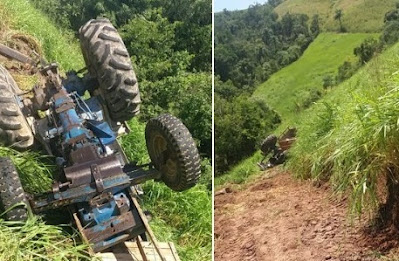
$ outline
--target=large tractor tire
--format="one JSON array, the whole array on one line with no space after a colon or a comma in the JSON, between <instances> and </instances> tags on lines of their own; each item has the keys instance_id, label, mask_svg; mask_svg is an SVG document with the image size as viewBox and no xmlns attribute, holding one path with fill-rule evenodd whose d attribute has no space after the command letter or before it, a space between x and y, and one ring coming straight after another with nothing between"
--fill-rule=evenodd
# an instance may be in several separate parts
<instances>
[{"instance_id":1,"label":"large tractor tire","mask_svg":"<svg viewBox=\"0 0 399 261\"><path fill-rule=\"evenodd\" d=\"M277 136L273 135L269 135L266 139L262 141L260 148L263 154L266 155L270 153L275 147L278 139Z\"/></svg>"},{"instance_id":2,"label":"large tractor tire","mask_svg":"<svg viewBox=\"0 0 399 261\"><path fill-rule=\"evenodd\" d=\"M25 221L28 216L28 202L15 166L9 158L0 157L0 202L2 211L6 211L5 216L6 219L12 221Z\"/></svg>"},{"instance_id":3,"label":"large tractor tire","mask_svg":"<svg viewBox=\"0 0 399 261\"><path fill-rule=\"evenodd\" d=\"M141 101L136 76L133 69L129 54L120 36L115 28L108 19L97 19L89 21L79 29L81 48L90 76L97 79L101 95L105 101L111 118L115 121L127 121L139 113L140 105Z\"/></svg>"},{"instance_id":4,"label":"large tractor tire","mask_svg":"<svg viewBox=\"0 0 399 261\"><path fill-rule=\"evenodd\" d=\"M7 146L20 150L24 150L30 148L34 142L34 138L31 130L18 104L16 95L19 90L16 83L6 69L0 65L0 145Z\"/></svg>"},{"instance_id":5,"label":"large tractor tire","mask_svg":"<svg viewBox=\"0 0 399 261\"><path fill-rule=\"evenodd\" d=\"M148 152L155 168L161 172L161 179L167 186L176 191L182 191L193 187L198 181L200 177L200 157L194 141L189 131L180 120L175 117L168 114L164 114L150 120L147 124L145 133Z\"/></svg>"}]
</instances>

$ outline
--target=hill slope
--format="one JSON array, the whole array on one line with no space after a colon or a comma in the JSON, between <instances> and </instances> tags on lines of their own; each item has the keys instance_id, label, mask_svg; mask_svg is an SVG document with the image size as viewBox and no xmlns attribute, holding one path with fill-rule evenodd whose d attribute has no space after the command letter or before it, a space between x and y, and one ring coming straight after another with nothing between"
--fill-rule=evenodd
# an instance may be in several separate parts
<instances>
[{"instance_id":1,"label":"hill slope","mask_svg":"<svg viewBox=\"0 0 399 261\"><path fill-rule=\"evenodd\" d=\"M280 17L286 13L301 13L306 14L310 17L318 13L324 28L328 31L337 31L339 27L338 22L334 20L335 10L339 9L343 9L343 15L342 22L345 28L350 32L379 32L383 24L383 18L385 13L394 8L396 1L394 0L313 0L287 0L275 8L276 13L278 13Z\"/></svg>"},{"instance_id":2,"label":"hill slope","mask_svg":"<svg viewBox=\"0 0 399 261\"><path fill-rule=\"evenodd\" d=\"M353 53L353 49L368 37L376 37L376 34L356 33L358 34L344 34L324 33L319 35L298 60L274 74L269 80L257 87L253 96L264 101L279 113L283 121L287 121L296 116L298 111L297 107L306 102L315 91L322 91L323 87L323 78L327 75L335 75L339 66L346 60L353 60L356 58Z\"/></svg>"},{"instance_id":3,"label":"hill slope","mask_svg":"<svg viewBox=\"0 0 399 261\"><path fill-rule=\"evenodd\" d=\"M378 34L369 34L365 33L349 34L321 33L307 49L301 57L295 62L272 75L269 80L258 86L253 95L257 99L264 100L268 105L279 113L282 119L282 123L275 133L279 134L288 126L296 126L298 122L305 120L311 113L313 104L309 109L298 111L297 104L301 104L311 96L311 93L323 89L323 76L331 74L335 75L338 67L346 60L354 60L353 49L368 37L376 37ZM227 183L242 183L252 179L248 177L260 172L256 163L260 161L262 157L259 152L254 155L242 161L225 174L215 178L215 184L217 187L222 186ZM331 91L327 92L326 96L332 96L338 87L334 87Z\"/></svg>"}]
</instances>

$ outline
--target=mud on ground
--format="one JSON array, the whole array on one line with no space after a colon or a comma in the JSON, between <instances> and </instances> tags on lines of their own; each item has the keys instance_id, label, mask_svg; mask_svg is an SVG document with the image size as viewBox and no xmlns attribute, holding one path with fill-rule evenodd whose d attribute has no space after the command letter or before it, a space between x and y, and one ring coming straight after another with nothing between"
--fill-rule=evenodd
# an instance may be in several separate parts
<instances>
[{"instance_id":1,"label":"mud on ground","mask_svg":"<svg viewBox=\"0 0 399 261\"><path fill-rule=\"evenodd\" d=\"M241 190L215 196L215 261L223 260L280 261L297 261L328 260L343 261L360 260L364 261L385 260L399 260L392 257L392 250L398 246L398 233L388 229L377 234L369 232L369 222L366 217L360 221L355 219L351 225L348 215L347 201L331 197L331 189L327 186L315 187L310 182L295 180L287 173L278 173L279 169L274 169L271 178L264 178L252 184Z\"/></svg>"}]
</instances>

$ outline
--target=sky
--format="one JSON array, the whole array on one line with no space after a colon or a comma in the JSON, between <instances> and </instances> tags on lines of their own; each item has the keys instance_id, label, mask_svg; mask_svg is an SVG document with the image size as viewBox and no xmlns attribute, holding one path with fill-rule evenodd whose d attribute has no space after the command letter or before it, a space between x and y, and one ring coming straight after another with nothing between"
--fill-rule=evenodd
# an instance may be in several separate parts
<instances>
[{"instance_id":1,"label":"sky","mask_svg":"<svg viewBox=\"0 0 399 261\"><path fill-rule=\"evenodd\" d=\"M236 10L247 9L249 6L254 4L257 3L263 4L264 3L268 1L266 0L214 0L214 8L215 12L219 12L223 10L224 9L231 10L229 11Z\"/></svg>"}]
</instances>

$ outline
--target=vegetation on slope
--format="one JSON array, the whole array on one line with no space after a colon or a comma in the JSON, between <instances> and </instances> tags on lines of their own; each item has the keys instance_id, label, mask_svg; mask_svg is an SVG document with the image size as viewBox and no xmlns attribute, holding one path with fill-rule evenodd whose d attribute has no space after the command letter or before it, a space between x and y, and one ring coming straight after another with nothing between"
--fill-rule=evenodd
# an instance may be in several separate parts
<instances>
[{"instance_id":1,"label":"vegetation on slope","mask_svg":"<svg viewBox=\"0 0 399 261\"><path fill-rule=\"evenodd\" d=\"M258 136L255 144L272 132L279 133L289 126L296 126L298 115L302 114L326 93L334 92L334 89L330 90L323 89L323 80L326 75L332 76L336 74L340 65L345 61L354 61L357 59L352 50L368 37L376 37L378 34L345 34L321 33L298 60L274 74L269 80L257 87L253 95L253 99L263 101L268 104L277 111L281 118L281 124L268 129L264 127L260 133L264 136ZM256 163L260 161L261 157L260 153L257 153L252 156L244 160L235 166L224 175L215 179L215 185L222 185L225 183L234 183L238 184L246 181L247 178L257 173L259 169ZM214 116L217 120L217 109ZM270 121L262 119L266 122Z\"/></svg>"},{"instance_id":2,"label":"vegetation on slope","mask_svg":"<svg viewBox=\"0 0 399 261\"><path fill-rule=\"evenodd\" d=\"M342 10L342 22L343 26L347 32L362 32L371 33L380 32L383 26L384 19L383 21L384 14L395 7L396 0L340 0L336 1L324 0L286 0L275 8L275 12L281 16L287 13L295 14L296 13L308 15L310 17L317 14L320 18L321 27L325 30L330 31L339 31L340 29L339 21L334 19L336 10Z\"/></svg>"},{"instance_id":3,"label":"vegetation on slope","mask_svg":"<svg viewBox=\"0 0 399 261\"><path fill-rule=\"evenodd\" d=\"M215 112L215 138L217 142L215 146L216 160L216 174L221 173L246 156L254 152L259 139L271 131L280 121L279 116L264 101L249 98L255 86L267 79L275 72L299 58L307 47L319 33L318 20L316 16L310 22L308 16L299 14L295 15L286 14L279 20L277 14L273 12L273 8L277 1L263 5L255 5L246 10L230 12L226 10L215 15L215 73L217 77L215 84L215 101L218 108Z\"/></svg>"},{"instance_id":4,"label":"vegetation on slope","mask_svg":"<svg viewBox=\"0 0 399 261\"><path fill-rule=\"evenodd\" d=\"M397 223L397 218L394 212L398 205L396 180L398 175L397 150L399 134L397 103L399 93L397 87L399 80L397 70L399 45L397 44L380 56L374 59L353 77L339 86L298 120L300 129L298 142L292 152L293 157L289 164L290 167L295 168L296 175L303 178L310 178L320 180L330 180L335 189L340 192L351 191L352 213L360 213L364 210L374 210L388 197L382 211L385 221L394 219Z\"/></svg>"},{"instance_id":5,"label":"vegetation on slope","mask_svg":"<svg viewBox=\"0 0 399 261\"><path fill-rule=\"evenodd\" d=\"M133 61L139 65L137 69L144 99L144 119L165 111L169 111L182 118L194 135L204 155L209 157L211 148L211 76L209 70L211 61L206 61L208 49L199 43L210 44L209 23L205 22L190 32L195 34L202 40L196 42L196 47L202 50L198 53L192 54L194 49L178 51L174 48L184 48L185 35L176 36L175 33L185 31L184 26L190 25L178 21L178 14L171 12L169 16L177 19L174 23L164 18L162 9L156 8L141 15L135 13L129 24L120 29L124 37L130 39L128 46L129 52L134 52ZM151 224L159 240L174 241L183 260L211 260L211 224L212 220L211 197L211 167L209 159L204 158L203 163L201 184L183 193L175 193L160 183L151 182L144 184L145 193L143 200L144 207L152 212L154 217ZM64 70L79 69L84 66L78 43L70 29L57 26L41 12L35 9L29 1L21 0L0 0L1 29L26 34L35 37L41 46L46 60L57 61ZM33 217L25 224L12 224L1 221L0 226L0 240L3 247L13 243L19 250L11 253L14 248L9 247L0 260L40 260L44 259L55 260L73 260L81 256L86 246L76 244L73 239L75 234L66 232L72 229L64 229L46 224ZM52 160L33 152L21 153L0 147L0 155L11 156L20 173L25 189L30 192L40 192L48 190L53 172ZM131 134L123 138L122 142L127 147L127 153L132 160L146 163L148 159L144 138L144 123L134 119L129 123L133 130ZM200 1L198 5L192 4L186 7L210 7L209 1ZM136 26L140 28L140 41L136 41L133 30ZM7 236L11 230L15 234L13 238L22 242L19 246ZM211 20L211 14L200 8L196 10ZM185 18L193 24L204 22L189 16ZM59 241L49 246L47 239ZM30 239L29 245L21 244ZM187 41L195 39L190 37ZM151 71L159 73L154 75ZM86 20L93 17L85 17ZM139 54L135 51L140 49Z\"/></svg>"},{"instance_id":6,"label":"vegetation on slope","mask_svg":"<svg viewBox=\"0 0 399 261\"><path fill-rule=\"evenodd\" d=\"M323 79L328 75L333 76L337 74L338 68L344 61L348 61L352 62L358 60L353 52L354 48L361 44L366 38L379 36L376 34L345 34L321 33L316 39L308 48L300 58L295 62L276 73L267 81L257 87L253 95L256 98L264 101L279 113L283 122L291 119L297 117L298 112L311 106L313 102L319 99L324 91L323 84Z\"/></svg>"},{"instance_id":7,"label":"vegetation on slope","mask_svg":"<svg viewBox=\"0 0 399 261\"><path fill-rule=\"evenodd\" d=\"M288 126L296 125L297 121L298 115L303 113L325 94L329 92L333 92L336 85L351 77L356 71L370 60L374 56L382 51L385 47L398 41L399 37L399 21L398 23L399 4L396 8L388 12L381 19L384 23L380 39L377 38L378 34L367 34L363 33L349 34L340 34L324 33L307 49L302 57L297 61L278 72L256 90L253 97L266 103L280 115L282 123L275 133L280 133ZM248 176L258 171L256 167L249 163L259 156L255 155L236 166L224 177L216 180L216 184L225 181L237 180L238 176ZM327 40L323 45L318 46L316 42Z\"/></svg>"}]
</instances>

